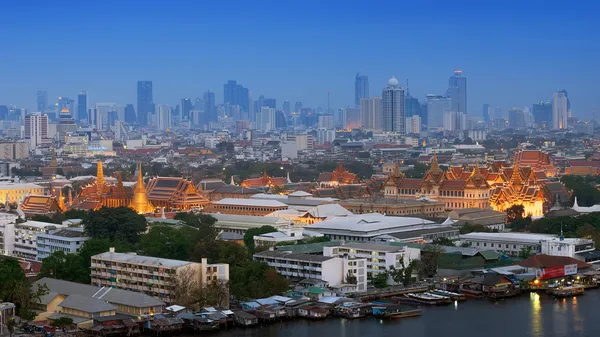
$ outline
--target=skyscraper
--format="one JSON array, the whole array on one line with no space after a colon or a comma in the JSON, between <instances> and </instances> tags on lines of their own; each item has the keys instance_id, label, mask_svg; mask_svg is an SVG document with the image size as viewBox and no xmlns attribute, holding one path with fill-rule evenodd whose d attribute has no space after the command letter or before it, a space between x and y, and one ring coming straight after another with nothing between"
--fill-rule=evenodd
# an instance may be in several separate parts
<instances>
[{"instance_id":1,"label":"skyscraper","mask_svg":"<svg viewBox=\"0 0 600 337\"><path fill-rule=\"evenodd\" d=\"M427 126L430 131L437 128L442 128L445 114L446 111L452 111L452 102L450 97L446 96L430 94L426 96L427 100Z\"/></svg>"},{"instance_id":2,"label":"skyscraper","mask_svg":"<svg viewBox=\"0 0 600 337\"><path fill-rule=\"evenodd\" d=\"M137 113L138 123L142 126L148 126L149 115L155 113L155 108L153 102L153 88L152 81L137 81Z\"/></svg>"},{"instance_id":3,"label":"skyscraper","mask_svg":"<svg viewBox=\"0 0 600 337\"><path fill-rule=\"evenodd\" d=\"M360 108L356 107L349 107L345 109L346 114L346 129L353 130L351 129L356 129L360 128Z\"/></svg>"},{"instance_id":4,"label":"skyscraper","mask_svg":"<svg viewBox=\"0 0 600 337\"><path fill-rule=\"evenodd\" d=\"M368 97L366 98L360 98L360 105L361 128L373 130L382 130L382 125L381 121L382 117L381 109L382 103L382 97Z\"/></svg>"},{"instance_id":5,"label":"skyscraper","mask_svg":"<svg viewBox=\"0 0 600 337\"><path fill-rule=\"evenodd\" d=\"M38 112L25 116L24 127L24 134L25 138L30 144L30 149L35 149L43 143L51 141L48 138L48 116L44 114Z\"/></svg>"},{"instance_id":6,"label":"skyscraper","mask_svg":"<svg viewBox=\"0 0 600 337\"><path fill-rule=\"evenodd\" d=\"M525 116L524 110L520 108L511 108L508 112L508 120L509 128L518 129L524 128L526 127Z\"/></svg>"},{"instance_id":7,"label":"skyscraper","mask_svg":"<svg viewBox=\"0 0 600 337\"><path fill-rule=\"evenodd\" d=\"M38 90L37 93L37 111L43 114L48 106L48 92L45 90Z\"/></svg>"},{"instance_id":8,"label":"skyscraper","mask_svg":"<svg viewBox=\"0 0 600 337\"><path fill-rule=\"evenodd\" d=\"M552 121L553 129L567 129L567 121L569 110L568 112L569 105L567 92L563 90L553 94L552 111Z\"/></svg>"},{"instance_id":9,"label":"skyscraper","mask_svg":"<svg viewBox=\"0 0 600 337\"><path fill-rule=\"evenodd\" d=\"M204 118L207 123L210 122L217 122L218 118L217 111L215 103L215 95L214 93L210 91L206 91L204 94L203 98L204 104L204 112L205 118Z\"/></svg>"},{"instance_id":10,"label":"skyscraper","mask_svg":"<svg viewBox=\"0 0 600 337\"><path fill-rule=\"evenodd\" d=\"M300 114L302 110L303 104L302 106L302 102L296 102L295 105L294 112L298 114Z\"/></svg>"},{"instance_id":11,"label":"skyscraper","mask_svg":"<svg viewBox=\"0 0 600 337\"><path fill-rule=\"evenodd\" d=\"M268 131L274 130L276 126L276 109L267 107L262 107L257 117L257 126L259 130Z\"/></svg>"},{"instance_id":12,"label":"skyscraper","mask_svg":"<svg viewBox=\"0 0 600 337\"><path fill-rule=\"evenodd\" d=\"M283 112L287 115L291 114L291 105L290 101L284 101L282 107Z\"/></svg>"},{"instance_id":13,"label":"skyscraper","mask_svg":"<svg viewBox=\"0 0 600 337\"><path fill-rule=\"evenodd\" d=\"M134 124L137 122L137 118L133 104L127 104L124 111L124 118L126 123L130 124Z\"/></svg>"},{"instance_id":14,"label":"skyscraper","mask_svg":"<svg viewBox=\"0 0 600 337\"><path fill-rule=\"evenodd\" d=\"M399 84L398 80L393 76L388 82L388 86L382 90L382 128L384 132L395 132L404 135L405 131L404 125L405 121L404 107L404 90L398 86Z\"/></svg>"},{"instance_id":15,"label":"skyscraper","mask_svg":"<svg viewBox=\"0 0 600 337\"><path fill-rule=\"evenodd\" d=\"M169 105L158 105L157 114L157 128L162 131L166 130L168 128L172 127L172 113L171 109Z\"/></svg>"},{"instance_id":16,"label":"skyscraper","mask_svg":"<svg viewBox=\"0 0 600 337\"><path fill-rule=\"evenodd\" d=\"M550 127L552 123L553 118L553 114L552 103L549 101L540 101L534 105L533 103L532 112L535 122L539 127L546 128Z\"/></svg>"},{"instance_id":17,"label":"skyscraper","mask_svg":"<svg viewBox=\"0 0 600 337\"><path fill-rule=\"evenodd\" d=\"M449 96L452 102L452 110L457 112L461 112L467 114L467 78L462 76L462 70L455 70L454 75L449 78L449 85L447 93L447 96Z\"/></svg>"},{"instance_id":18,"label":"skyscraper","mask_svg":"<svg viewBox=\"0 0 600 337\"><path fill-rule=\"evenodd\" d=\"M191 99L187 98L183 98L181 101L181 112L182 120L190 120L191 118L191 113L193 109L193 105Z\"/></svg>"},{"instance_id":19,"label":"skyscraper","mask_svg":"<svg viewBox=\"0 0 600 337\"><path fill-rule=\"evenodd\" d=\"M369 86L368 77L365 75L361 75L358 73L356 74L355 83L355 106L359 107L360 103L360 99L363 98L369 97Z\"/></svg>"},{"instance_id":20,"label":"skyscraper","mask_svg":"<svg viewBox=\"0 0 600 337\"><path fill-rule=\"evenodd\" d=\"M70 99L70 98L62 96L58 98L58 112L61 113L65 108L72 114L74 110L75 112L74 105L74 100Z\"/></svg>"},{"instance_id":21,"label":"skyscraper","mask_svg":"<svg viewBox=\"0 0 600 337\"><path fill-rule=\"evenodd\" d=\"M491 109L489 104L483 104L482 113L483 120L486 122L490 122L491 120Z\"/></svg>"},{"instance_id":22,"label":"skyscraper","mask_svg":"<svg viewBox=\"0 0 600 337\"><path fill-rule=\"evenodd\" d=\"M245 112L249 112L249 90L233 80L229 80L224 86L224 103L232 105L239 105Z\"/></svg>"},{"instance_id":23,"label":"skyscraper","mask_svg":"<svg viewBox=\"0 0 600 337\"><path fill-rule=\"evenodd\" d=\"M82 91L78 94L77 111L77 116L76 120L79 122L83 121L88 119L87 112L87 95L86 91Z\"/></svg>"}]
</instances>

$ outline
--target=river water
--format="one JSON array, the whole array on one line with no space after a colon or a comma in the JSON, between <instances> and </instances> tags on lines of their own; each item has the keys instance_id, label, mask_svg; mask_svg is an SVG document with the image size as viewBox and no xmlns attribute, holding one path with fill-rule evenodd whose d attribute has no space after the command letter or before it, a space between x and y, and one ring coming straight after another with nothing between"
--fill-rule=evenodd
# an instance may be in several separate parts
<instances>
[{"instance_id":1,"label":"river water","mask_svg":"<svg viewBox=\"0 0 600 337\"><path fill-rule=\"evenodd\" d=\"M543 293L524 294L516 298L506 299L495 303L490 301L469 299L465 302L443 307L426 307L422 316L397 320L379 320L371 317L355 320L332 318L321 321L310 321L299 319L287 322L277 323L263 327L244 329L233 328L227 331L216 332L211 336L226 337L338 337L391 336L428 337L480 337L564 337L579 336L600 337L600 289L587 291L585 295L574 298L562 299L555 299Z\"/></svg>"}]
</instances>

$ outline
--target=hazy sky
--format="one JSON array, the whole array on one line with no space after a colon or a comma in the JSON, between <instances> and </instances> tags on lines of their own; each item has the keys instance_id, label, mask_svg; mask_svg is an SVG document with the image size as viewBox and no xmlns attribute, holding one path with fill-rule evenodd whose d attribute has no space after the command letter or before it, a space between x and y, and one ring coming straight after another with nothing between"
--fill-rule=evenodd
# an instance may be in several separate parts
<instances>
[{"instance_id":1,"label":"hazy sky","mask_svg":"<svg viewBox=\"0 0 600 337\"><path fill-rule=\"evenodd\" d=\"M408 77L411 93L421 99L428 93L443 94L454 69L461 68L468 79L468 112L479 115L483 102L506 107L528 105L540 99L549 99L554 91L567 89L575 116L590 116L595 109L600 117L600 25L597 15L600 5L597 1L522 0L518 1L326 1L237 1L122 1L36 1L1 1L0 9L0 103L35 108L35 90L48 89L51 100L60 95L74 98L80 90L87 90L92 102L136 103L136 80L153 80L155 103L175 105L183 97L197 97L209 89L217 93L217 103L223 102L223 83L230 79L236 80L258 95L277 98L279 107L284 100L299 101L314 107L327 105L327 90L331 91L331 106L336 108L353 104L355 73L360 72L369 76L371 95L378 95L390 76L396 76L403 85Z\"/></svg>"}]
</instances>

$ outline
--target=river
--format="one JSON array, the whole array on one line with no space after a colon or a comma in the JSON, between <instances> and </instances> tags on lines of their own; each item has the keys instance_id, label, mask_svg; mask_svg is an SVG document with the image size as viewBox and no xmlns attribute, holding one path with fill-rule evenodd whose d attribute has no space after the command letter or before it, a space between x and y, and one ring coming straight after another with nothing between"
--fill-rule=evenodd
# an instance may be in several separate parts
<instances>
[{"instance_id":1,"label":"river","mask_svg":"<svg viewBox=\"0 0 600 337\"><path fill-rule=\"evenodd\" d=\"M272 324L268 326L245 329L233 328L227 331L221 331L210 335L222 337L329 337L401 336L418 337L468 337L472 336L501 337L511 336L518 337L549 337L600 336L600 316L596 310L600 301L600 289L587 291L583 296L565 299L555 299L543 293L524 294L519 297L500 301L495 303L484 300L471 300L444 307L426 307L422 316L397 320L388 320L384 321L369 317L357 320L349 320L337 318L331 318L321 321L310 321L299 319L292 321Z\"/></svg>"}]
</instances>

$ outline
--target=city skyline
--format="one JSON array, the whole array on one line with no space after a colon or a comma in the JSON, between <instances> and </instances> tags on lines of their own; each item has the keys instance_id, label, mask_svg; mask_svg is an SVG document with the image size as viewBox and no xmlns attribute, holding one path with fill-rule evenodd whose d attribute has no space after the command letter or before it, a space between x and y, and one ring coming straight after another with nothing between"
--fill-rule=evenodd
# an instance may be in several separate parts
<instances>
[{"instance_id":1,"label":"city skyline","mask_svg":"<svg viewBox=\"0 0 600 337\"><path fill-rule=\"evenodd\" d=\"M117 102L122 105L135 103L135 82L143 79L153 80L154 104L175 104L185 97L201 97L206 90L215 92L218 104L223 96L222 85L231 79L243 84L256 98L262 95L284 101L300 101L305 106L326 107L329 91L332 109L349 106L354 102L354 76L358 72L369 77L370 93L377 93L392 75L403 85L408 77L412 96L423 102L426 94L443 95L447 89L447 80L455 69L462 69L469 80L468 110L476 117L480 114L482 103L505 108L529 106L539 100L550 100L554 92L564 89L569 91L574 116L591 117L594 110L599 110L600 100L593 92L599 70L593 66L598 54L596 23L591 20L589 8L584 11L579 3L557 11L541 8L533 1L526 4L509 3L471 6L464 4L454 10L466 12L459 25L448 12L448 4L412 4L396 17L367 6L361 24L352 24L359 15L358 9L346 8L336 17L332 11L318 12L316 3L280 6L254 5L252 11L264 11L267 16L290 12L306 18L306 25L278 25L278 31L271 29L280 19L258 22L238 13L226 29L195 39L199 33L220 25L226 14L220 4L211 4L198 13L198 20L175 20L175 14L189 16L199 4L175 4L159 13L166 18L160 29L137 24L156 17L159 11L152 8L139 11L133 1L117 13L110 12L115 20L122 20L124 27L93 28L111 9L109 5L89 4L82 15L80 7L40 5L38 9L28 9L19 4L5 5L9 17L0 27L15 33L3 38L5 45L12 46L10 53L0 53L0 64L9 66L0 68L0 76L11 79L0 84L0 102L34 110L36 90L47 90L49 99L60 96L74 97L84 89L91 96L87 106L104 101ZM257 37L278 42L259 56L246 52ZM179 45L187 41L190 52L165 55L156 52L157 44ZM417 27L397 46L383 43L407 27ZM453 35L453 39L440 38L432 44L420 42L424 37L442 33ZM46 25L57 10L70 20ZM33 46L23 43L34 36L41 42L34 50L46 50L43 54L34 52ZM36 23L27 28L20 16L12 12L24 15ZM73 41L79 41L80 48L65 50ZM370 52L376 45L379 50L383 44L387 52ZM76 30L71 28L81 20L87 23ZM518 52L529 48L536 45L535 53ZM565 25L557 25L554 20L558 16ZM296 54L299 46L310 50ZM212 45L198 54L200 46ZM237 33L244 28L244 39ZM280 85L282 78L287 78L286 85ZM54 36L66 37L57 41ZM568 39L572 35L582 39Z\"/></svg>"}]
</instances>

